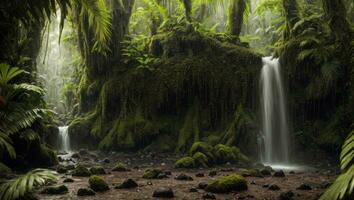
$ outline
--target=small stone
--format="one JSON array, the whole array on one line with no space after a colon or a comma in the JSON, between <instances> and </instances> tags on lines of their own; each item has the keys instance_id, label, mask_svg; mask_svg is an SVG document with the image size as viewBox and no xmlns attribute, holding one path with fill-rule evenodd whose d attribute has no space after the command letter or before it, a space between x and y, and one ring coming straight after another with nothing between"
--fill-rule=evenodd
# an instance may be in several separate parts
<instances>
[{"instance_id":1,"label":"small stone","mask_svg":"<svg viewBox=\"0 0 354 200\"><path fill-rule=\"evenodd\" d=\"M169 176L170 175L172 175L172 172L170 171L165 171L164 173Z\"/></svg>"},{"instance_id":2,"label":"small stone","mask_svg":"<svg viewBox=\"0 0 354 200\"><path fill-rule=\"evenodd\" d=\"M198 192L197 188L190 188L189 192Z\"/></svg>"},{"instance_id":3,"label":"small stone","mask_svg":"<svg viewBox=\"0 0 354 200\"><path fill-rule=\"evenodd\" d=\"M256 185L256 182L255 181L251 181L251 183L249 184Z\"/></svg>"},{"instance_id":4,"label":"small stone","mask_svg":"<svg viewBox=\"0 0 354 200\"><path fill-rule=\"evenodd\" d=\"M306 184L301 184L300 186L295 189L300 190L312 190L312 187L310 185Z\"/></svg>"},{"instance_id":5,"label":"small stone","mask_svg":"<svg viewBox=\"0 0 354 200\"><path fill-rule=\"evenodd\" d=\"M193 178L185 174L182 173L180 174L176 177L174 178L177 180L192 181L193 179Z\"/></svg>"},{"instance_id":6,"label":"small stone","mask_svg":"<svg viewBox=\"0 0 354 200\"><path fill-rule=\"evenodd\" d=\"M271 190L275 191L280 190L280 187L278 185L274 184L273 184L271 185L270 185L268 189Z\"/></svg>"},{"instance_id":7,"label":"small stone","mask_svg":"<svg viewBox=\"0 0 354 200\"><path fill-rule=\"evenodd\" d=\"M92 196L96 194L92 189L86 188L79 188L77 192L77 195L80 196Z\"/></svg>"},{"instance_id":8,"label":"small stone","mask_svg":"<svg viewBox=\"0 0 354 200\"><path fill-rule=\"evenodd\" d=\"M294 193L290 190L291 191L284 192L280 194L279 199L280 200L291 200L294 195Z\"/></svg>"},{"instance_id":9,"label":"small stone","mask_svg":"<svg viewBox=\"0 0 354 200\"><path fill-rule=\"evenodd\" d=\"M115 185L115 189L128 189L138 187L138 185L134 180L130 179L127 179L123 181L124 182L120 184L116 186Z\"/></svg>"},{"instance_id":10,"label":"small stone","mask_svg":"<svg viewBox=\"0 0 354 200\"><path fill-rule=\"evenodd\" d=\"M280 171L276 171L273 175L275 177L285 177L285 172L284 174L283 170L278 170Z\"/></svg>"},{"instance_id":11,"label":"small stone","mask_svg":"<svg viewBox=\"0 0 354 200\"><path fill-rule=\"evenodd\" d=\"M58 173L63 174L67 172L68 171L66 167L62 165L58 165L57 169L56 170Z\"/></svg>"},{"instance_id":12,"label":"small stone","mask_svg":"<svg viewBox=\"0 0 354 200\"><path fill-rule=\"evenodd\" d=\"M295 171L290 171L289 174L295 174Z\"/></svg>"},{"instance_id":13,"label":"small stone","mask_svg":"<svg viewBox=\"0 0 354 200\"><path fill-rule=\"evenodd\" d=\"M270 187L269 186L269 184L265 184L261 187L266 188Z\"/></svg>"},{"instance_id":14,"label":"small stone","mask_svg":"<svg viewBox=\"0 0 354 200\"><path fill-rule=\"evenodd\" d=\"M169 178L168 177L164 172L159 174L158 173L157 179Z\"/></svg>"},{"instance_id":15,"label":"small stone","mask_svg":"<svg viewBox=\"0 0 354 200\"><path fill-rule=\"evenodd\" d=\"M112 171L116 171L120 172L129 171L129 169L127 169L127 167L124 163L120 162L118 162L114 167L112 170Z\"/></svg>"},{"instance_id":16,"label":"small stone","mask_svg":"<svg viewBox=\"0 0 354 200\"><path fill-rule=\"evenodd\" d=\"M153 185L151 181L149 181L148 180L147 185Z\"/></svg>"},{"instance_id":17,"label":"small stone","mask_svg":"<svg viewBox=\"0 0 354 200\"><path fill-rule=\"evenodd\" d=\"M216 199L215 195L210 193L205 193L202 198L205 199Z\"/></svg>"},{"instance_id":18,"label":"small stone","mask_svg":"<svg viewBox=\"0 0 354 200\"><path fill-rule=\"evenodd\" d=\"M172 198L174 197L174 193L172 189L170 188L166 188L162 187L164 188L159 188L154 191L153 193L153 197L168 198Z\"/></svg>"},{"instance_id":19,"label":"small stone","mask_svg":"<svg viewBox=\"0 0 354 200\"><path fill-rule=\"evenodd\" d=\"M106 158L102 161L105 163L110 163L110 160L107 158Z\"/></svg>"},{"instance_id":20,"label":"small stone","mask_svg":"<svg viewBox=\"0 0 354 200\"><path fill-rule=\"evenodd\" d=\"M202 173L198 173L194 176L199 177L204 177L204 174Z\"/></svg>"},{"instance_id":21,"label":"small stone","mask_svg":"<svg viewBox=\"0 0 354 200\"><path fill-rule=\"evenodd\" d=\"M73 153L71 157L77 159L79 159L81 157L78 153L74 153L74 155Z\"/></svg>"},{"instance_id":22,"label":"small stone","mask_svg":"<svg viewBox=\"0 0 354 200\"><path fill-rule=\"evenodd\" d=\"M209 172L209 176L211 176L212 177L217 175L217 172L214 170Z\"/></svg>"},{"instance_id":23,"label":"small stone","mask_svg":"<svg viewBox=\"0 0 354 200\"><path fill-rule=\"evenodd\" d=\"M48 187L44 189L43 189L41 193L43 194L56 195L64 194L68 193L68 188L64 185L59 185L61 186L56 186Z\"/></svg>"},{"instance_id":24,"label":"small stone","mask_svg":"<svg viewBox=\"0 0 354 200\"><path fill-rule=\"evenodd\" d=\"M203 189L205 189L208 185L209 184L205 182L201 182L198 184L198 188Z\"/></svg>"},{"instance_id":25,"label":"small stone","mask_svg":"<svg viewBox=\"0 0 354 200\"><path fill-rule=\"evenodd\" d=\"M71 178L65 178L63 181L63 183L71 183L75 181Z\"/></svg>"},{"instance_id":26,"label":"small stone","mask_svg":"<svg viewBox=\"0 0 354 200\"><path fill-rule=\"evenodd\" d=\"M60 162L64 162L65 161L61 156L57 156L58 161Z\"/></svg>"}]
</instances>

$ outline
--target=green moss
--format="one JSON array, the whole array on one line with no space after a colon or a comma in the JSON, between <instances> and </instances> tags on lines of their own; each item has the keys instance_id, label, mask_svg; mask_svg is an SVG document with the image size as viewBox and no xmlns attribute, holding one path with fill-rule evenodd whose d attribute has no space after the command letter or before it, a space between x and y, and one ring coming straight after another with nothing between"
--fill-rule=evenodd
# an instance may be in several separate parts
<instances>
[{"instance_id":1,"label":"green moss","mask_svg":"<svg viewBox=\"0 0 354 200\"><path fill-rule=\"evenodd\" d=\"M101 166L94 166L96 167L91 167L90 170L89 170L92 175L101 175L106 174L106 173L103 167Z\"/></svg>"},{"instance_id":2,"label":"green moss","mask_svg":"<svg viewBox=\"0 0 354 200\"><path fill-rule=\"evenodd\" d=\"M81 165L79 165L73 170L72 175L74 176L85 177L89 177L91 174L89 170L85 167Z\"/></svg>"},{"instance_id":3,"label":"green moss","mask_svg":"<svg viewBox=\"0 0 354 200\"><path fill-rule=\"evenodd\" d=\"M188 156L186 157L181 158L175 162L174 167L177 168L194 168L196 166L195 163L194 159L191 157Z\"/></svg>"},{"instance_id":4,"label":"green moss","mask_svg":"<svg viewBox=\"0 0 354 200\"><path fill-rule=\"evenodd\" d=\"M211 164L214 160L214 156L212 152L213 151L213 147L207 143L203 142L195 142L191 147L189 151L190 156L191 155L194 155L195 153L200 152L207 156L208 158L208 160Z\"/></svg>"},{"instance_id":5,"label":"green moss","mask_svg":"<svg viewBox=\"0 0 354 200\"><path fill-rule=\"evenodd\" d=\"M193 158L196 166L198 167L202 167L206 168L209 167L210 163L209 165L209 160L207 156L204 154L200 152L198 152L194 154L192 158Z\"/></svg>"},{"instance_id":6,"label":"green moss","mask_svg":"<svg viewBox=\"0 0 354 200\"><path fill-rule=\"evenodd\" d=\"M121 163L123 162L118 162L114 167L112 170L113 171L119 171L120 172L125 171L129 171L126 165L127 164Z\"/></svg>"},{"instance_id":7,"label":"green moss","mask_svg":"<svg viewBox=\"0 0 354 200\"><path fill-rule=\"evenodd\" d=\"M221 177L216 180L211 182L205 189L206 191L216 193L228 193L234 191L242 191L247 190L248 187L245 178L237 174L234 174L223 177Z\"/></svg>"},{"instance_id":8,"label":"green moss","mask_svg":"<svg viewBox=\"0 0 354 200\"><path fill-rule=\"evenodd\" d=\"M234 163L241 163L248 162L248 158L244 155L241 153L239 149L235 147L231 147L226 145L220 144L219 144L214 147L214 152L215 158L217 163L223 164L227 162Z\"/></svg>"},{"instance_id":9,"label":"green moss","mask_svg":"<svg viewBox=\"0 0 354 200\"><path fill-rule=\"evenodd\" d=\"M91 176L89 179L89 184L91 189L97 192L103 192L109 190L109 186L108 185L102 177L98 176Z\"/></svg>"},{"instance_id":10,"label":"green moss","mask_svg":"<svg viewBox=\"0 0 354 200\"><path fill-rule=\"evenodd\" d=\"M148 179L157 179L160 174L163 173L162 170L158 169L148 169L144 172L143 177L143 178Z\"/></svg>"}]
</instances>

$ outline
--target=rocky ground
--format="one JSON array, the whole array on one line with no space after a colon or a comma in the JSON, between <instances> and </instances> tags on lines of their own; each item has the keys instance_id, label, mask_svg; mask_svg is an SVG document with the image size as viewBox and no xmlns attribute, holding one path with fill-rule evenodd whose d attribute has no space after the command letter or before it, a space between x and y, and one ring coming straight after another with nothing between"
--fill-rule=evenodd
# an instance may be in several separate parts
<instances>
[{"instance_id":1,"label":"rocky ground","mask_svg":"<svg viewBox=\"0 0 354 200\"><path fill-rule=\"evenodd\" d=\"M325 169L308 168L303 170L290 171L274 170L269 167L259 165L252 167L251 166L240 168L239 166L228 164L206 169L176 169L172 166L179 156L170 154L116 153L112 153L108 156L82 150L78 153L63 155L59 155L61 161L59 166L55 168L60 174L60 180L56 185L51 186L54 192L47 189L37 194L40 199L59 199L63 200L68 199L127 199L131 200L156 199L152 196L159 196L172 197L176 199L240 199L269 200L276 199L313 200L318 199L321 194L335 177L333 170ZM205 186L216 180L228 175L237 173L245 177L247 185L247 190L239 191L231 191L225 194L217 193L213 193L205 191ZM157 169L157 176L152 179L143 178L145 171L149 169ZM103 185L95 186L93 178L89 179L93 172L104 179ZM82 167L81 171L75 170L78 165ZM55 195L42 193L56 193Z\"/></svg>"}]
</instances>

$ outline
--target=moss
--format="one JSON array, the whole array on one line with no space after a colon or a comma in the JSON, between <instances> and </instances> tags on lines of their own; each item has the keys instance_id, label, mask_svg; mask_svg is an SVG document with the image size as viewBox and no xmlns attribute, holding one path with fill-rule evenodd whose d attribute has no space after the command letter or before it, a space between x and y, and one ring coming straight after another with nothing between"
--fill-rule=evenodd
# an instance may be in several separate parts
<instances>
[{"instance_id":1,"label":"moss","mask_svg":"<svg viewBox=\"0 0 354 200\"><path fill-rule=\"evenodd\" d=\"M85 167L81 165L79 165L73 170L72 175L74 176L85 177L89 177L91 174L89 170Z\"/></svg>"},{"instance_id":2,"label":"moss","mask_svg":"<svg viewBox=\"0 0 354 200\"><path fill-rule=\"evenodd\" d=\"M121 163L123 162L119 162L113 167L112 171L116 171L120 172L125 171L129 171L126 165L127 164Z\"/></svg>"},{"instance_id":3,"label":"moss","mask_svg":"<svg viewBox=\"0 0 354 200\"><path fill-rule=\"evenodd\" d=\"M177 168L194 168L196 166L195 163L194 159L191 157L188 156L186 157L181 158L175 162L174 167Z\"/></svg>"},{"instance_id":4,"label":"moss","mask_svg":"<svg viewBox=\"0 0 354 200\"><path fill-rule=\"evenodd\" d=\"M206 191L216 193L228 193L234 191L242 191L247 190L248 187L245 178L240 175L236 174L232 174L224 177L221 177L216 180L211 182L205 189Z\"/></svg>"},{"instance_id":5,"label":"moss","mask_svg":"<svg viewBox=\"0 0 354 200\"><path fill-rule=\"evenodd\" d=\"M89 170L92 175L101 175L106 174L106 173L103 167L101 166L94 166L96 167L91 167L90 170Z\"/></svg>"},{"instance_id":6,"label":"moss","mask_svg":"<svg viewBox=\"0 0 354 200\"><path fill-rule=\"evenodd\" d=\"M247 162L249 161L247 157L241 153L239 149L235 147L230 147L226 145L220 144L219 144L214 147L214 152L215 158L217 163L223 164L227 162L234 163L242 163Z\"/></svg>"},{"instance_id":7,"label":"moss","mask_svg":"<svg viewBox=\"0 0 354 200\"><path fill-rule=\"evenodd\" d=\"M207 156L208 158L208 160L211 164L214 160L214 156L212 152L213 151L213 147L207 143L203 142L195 142L191 147L189 151L190 156L191 155L194 155L195 153L200 152Z\"/></svg>"},{"instance_id":8,"label":"moss","mask_svg":"<svg viewBox=\"0 0 354 200\"><path fill-rule=\"evenodd\" d=\"M192 158L193 158L196 166L198 167L202 167L206 168L209 167L210 164L209 163L208 157L204 154L200 152L198 152L194 154Z\"/></svg>"},{"instance_id":9,"label":"moss","mask_svg":"<svg viewBox=\"0 0 354 200\"><path fill-rule=\"evenodd\" d=\"M143 178L148 179L157 179L159 175L163 173L162 170L158 169L148 169L144 172L143 177Z\"/></svg>"},{"instance_id":10,"label":"moss","mask_svg":"<svg viewBox=\"0 0 354 200\"><path fill-rule=\"evenodd\" d=\"M109 190L109 186L108 185L102 177L98 176L91 176L88 181L89 181L90 188L95 191L98 192L103 192Z\"/></svg>"},{"instance_id":11,"label":"moss","mask_svg":"<svg viewBox=\"0 0 354 200\"><path fill-rule=\"evenodd\" d=\"M42 190L41 192L42 194L46 194L55 195L64 194L68 193L68 189L65 185L62 185L58 186L48 187Z\"/></svg>"}]
</instances>

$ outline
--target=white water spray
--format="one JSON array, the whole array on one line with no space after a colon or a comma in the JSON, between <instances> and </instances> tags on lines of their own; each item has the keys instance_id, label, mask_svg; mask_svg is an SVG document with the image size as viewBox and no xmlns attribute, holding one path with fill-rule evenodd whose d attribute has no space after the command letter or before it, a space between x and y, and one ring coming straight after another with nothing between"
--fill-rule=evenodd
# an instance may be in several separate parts
<instances>
[{"instance_id":1,"label":"white water spray","mask_svg":"<svg viewBox=\"0 0 354 200\"><path fill-rule=\"evenodd\" d=\"M61 150L68 153L70 150L70 139L68 133L68 126L63 126L59 127L59 137L60 145L59 143L60 150Z\"/></svg>"},{"instance_id":2,"label":"white water spray","mask_svg":"<svg viewBox=\"0 0 354 200\"><path fill-rule=\"evenodd\" d=\"M272 164L287 164L289 161L289 132L287 115L284 91L283 85L281 77L279 60L277 58L267 57L263 57L263 67L261 71L260 83L261 99L262 128L261 139L258 140L263 144L258 145L263 148L261 158L263 163Z\"/></svg>"}]
</instances>

